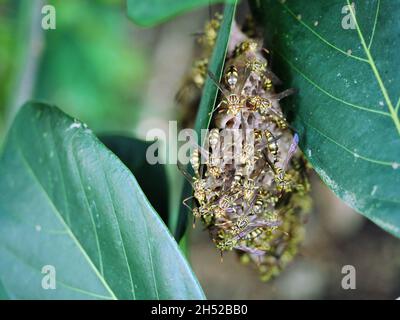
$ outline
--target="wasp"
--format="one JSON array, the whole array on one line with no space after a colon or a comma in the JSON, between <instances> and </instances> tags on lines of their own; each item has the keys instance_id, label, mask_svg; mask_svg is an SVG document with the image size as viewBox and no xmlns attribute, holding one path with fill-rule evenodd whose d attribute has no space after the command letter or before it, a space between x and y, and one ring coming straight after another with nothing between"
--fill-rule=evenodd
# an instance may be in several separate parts
<instances>
[{"instance_id":1,"label":"wasp","mask_svg":"<svg viewBox=\"0 0 400 320\"><path fill-rule=\"evenodd\" d=\"M219 83L215 77L212 73L208 71L208 74L218 88L221 92L223 96L222 100L212 112L216 111L217 109L222 108L226 111L227 114L235 116L243 109L245 102L245 97L241 93L244 85L248 77L248 73L242 78L244 79L239 79L239 75L236 66L230 65L225 72L224 77L224 82L228 90L221 87Z\"/></svg>"},{"instance_id":2,"label":"wasp","mask_svg":"<svg viewBox=\"0 0 400 320\"><path fill-rule=\"evenodd\" d=\"M249 178L245 180L243 184L243 198L246 202L250 202L253 199L255 191L257 190L254 179L251 179Z\"/></svg>"},{"instance_id":3,"label":"wasp","mask_svg":"<svg viewBox=\"0 0 400 320\"><path fill-rule=\"evenodd\" d=\"M215 178L219 177L222 171L220 165L220 159L219 155L218 150L210 153L200 147L194 149L190 158L190 162L193 169L197 178L203 175L200 171L201 165L201 158L204 154L207 158L206 162L207 168L206 176L210 175Z\"/></svg>"},{"instance_id":4,"label":"wasp","mask_svg":"<svg viewBox=\"0 0 400 320\"><path fill-rule=\"evenodd\" d=\"M193 228L195 228L195 225L196 219L203 219L204 223L208 225L209 225L214 217L214 212L210 209L209 209L204 205L203 205L199 207L194 207L192 211L191 209L193 216ZM186 205L189 209L190 211L190 207L187 205Z\"/></svg>"},{"instance_id":5,"label":"wasp","mask_svg":"<svg viewBox=\"0 0 400 320\"><path fill-rule=\"evenodd\" d=\"M222 172L222 169L218 166L210 166L210 164L207 168L206 176L211 176L215 178L219 178Z\"/></svg>"},{"instance_id":6,"label":"wasp","mask_svg":"<svg viewBox=\"0 0 400 320\"><path fill-rule=\"evenodd\" d=\"M226 209L218 205L215 205L211 208L213 208L214 215L216 219L222 219L226 218Z\"/></svg>"},{"instance_id":7,"label":"wasp","mask_svg":"<svg viewBox=\"0 0 400 320\"><path fill-rule=\"evenodd\" d=\"M286 191L288 192L292 190L291 189L290 176L287 176L286 171L288 165L290 160L296 151L298 146L299 138L297 133L295 133L282 167L279 167L273 166L273 169L275 173L275 175L274 179L277 185L277 189L281 192Z\"/></svg>"},{"instance_id":8,"label":"wasp","mask_svg":"<svg viewBox=\"0 0 400 320\"><path fill-rule=\"evenodd\" d=\"M242 42L238 45L236 47L234 50L233 55L234 57L238 57L242 55L247 53L251 53L255 54L256 50L257 51L259 44L254 40L249 39Z\"/></svg>"},{"instance_id":9,"label":"wasp","mask_svg":"<svg viewBox=\"0 0 400 320\"><path fill-rule=\"evenodd\" d=\"M227 195L223 195L220 199L218 205L220 208L224 210L224 212L230 210L234 212L235 212L236 202L237 198L234 196Z\"/></svg>"},{"instance_id":10,"label":"wasp","mask_svg":"<svg viewBox=\"0 0 400 320\"><path fill-rule=\"evenodd\" d=\"M260 236L262 234L266 231L266 228L264 227L256 227L245 236L244 239L249 240L253 240Z\"/></svg>"},{"instance_id":11,"label":"wasp","mask_svg":"<svg viewBox=\"0 0 400 320\"><path fill-rule=\"evenodd\" d=\"M264 130L264 134L266 138L267 144L267 148L270 154L271 153L274 157L274 162L275 164L278 160L277 155L278 157L278 147L277 140L274 136L268 129Z\"/></svg>"},{"instance_id":12,"label":"wasp","mask_svg":"<svg viewBox=\"0 0 400 320\"><path fill-rule=\"evenodd\" d=\"M254 72L260 76L267 72L267 62L257 58L257 54L256 53L260 45L257 41L248 39L242 42L236 47L233 54L234 58L238 58L242 62L241 64L247 69L252 72Z\"/></svg>"},{"instance_id":13,"label":"wasp","mask_svg":"<svg viewBox=\"0 0 400 320\"><path fill-rule=\"evenodd\" d=\"M250 169L253 168L256 156L255 155L254 145L249 143L246 143L243 147L240 156L240 162L243 166L244 165Z\"/></svg>"},{"instance_id":14,"label":"wasp","mask_svg":"<svg viewBox=\"0 0 400 320\"><path fill-rule=\"evenodd\" d=\"M272 104L270 100L269 99L258 96L252 96L247 99L247 102L250 107L251 110L256 110L262 115L268 114L267 113L267 112L272 106Z\"/></svg>"},{"instance_id":15,"label":"wasp","mask_svg":"<svg viewBox=\"0 0 400 320\"><path fill-rule=\"evenodd\" d=\"M222 15L218 13L216 13L213 19L212 19L205 25L203 34L202 32L198 38L199 45L200 44L204 46L208 49L212 49L214 47L222 19Z\"/></svg>"},{"instance_id":16,"label":"wasp","mask_svg":"<svg viewBox=\"0 0 400 320\"><path fill-rule=\"evenodd\" d=\"M192 177L189 174L182 166L179 162L178 164L178 168L189 182L191 184L194 191L192 196L187 198L183 200L183 204L188 207L190 207L186 204L186 200L187 201L194 197L199 203L200 205L204 204L206 199L206 195L209 194L209 188L207 187L207 183L206 179L203 179L198 176Z\"/></svg>"},{"instance_id":17,"label":"wasp","mask_svg":"<svg viewBox=\"0 0 400 320\"><path fill-rule=\"evenodd\" d=\"M263 131L259 129L254 129L253 132L254 132L254 136L255 142L259 143L259 141L260 143L263 137Z\"/></svg>"},{"instance_id":18,"label":"wasp","mask_svg":"<svg viewBox=\"0 0 400 320\"><path fill-rule=\"evenodd\" d=\"M225 83L229 89L229 90L234 91L236 87L238 80L239 77L237 68L233 65L230 65L225 73L224 79Z\"/></svg>"},{"instance_id":19,"label":"wasp","mask_svg":"<svg viewBox=\"0 0 400 320\"><path fill-rule=\"evenodd\" d=\"M254 110L258 111L261 115L268 115L268 111L269 111L278 117L282 117L283 116L272 108L272 100L276 100L278 101L288 96L293 94L295 91L293 88L285 90L283 92L276 94L271 95L267 98L259 96L252 96L248 97L246 101L248 106L250 110Z\"/></svg>"},{"instance_id":20,"label":"wasp","mask_svg":"<svg viewBox=\"0 0 400 320\"><path fill-rule=\"evenodd\" d=\"M236 236L241 234L250 224L250 220L248 216L245 214L243 215L241 215L235 222L231 229L232 234Z\"/></svg>"},{"instance_id":21,"label":"wasp","mask_svg":"<svg viewBox=\"0 0 400 320\"><path fill-rule=\"evenodd\" d=\"M217 178L221 175L222 171L221 166L220 151L218 147L217 148L219 141L219 130L215 128L210 130L208 137L209 144L211 148L211 153L209 153L209 155L207 163L207 173L215 178Z\"/></svg>"},{"instance_id":22,"label":"wasp","mask_svg":"<svg viewBox=\"0 0 400 320\"><path fill-rule=\"evenodd\" d=\"M264 215L264 216L267 220L269 222L273 225L274 225L278 224L279 220L279 214L275 211L271 211L273 212L266 212Z\"/></svg>"},{"instance_id":23,"label":"wasp","mask_svg":"<svg viewBox=\"0 0 400 320\"><path fill-rule=\"evenodd\" d=\"M232 187L236 187L240 186L243 178L243 168L240 167L235 170L235 174L234 175Z\"/></svg>"},{"instance_id":24,"label":"wasp","mask_svg":"<svg viewBox=\"0 0 400 320\"><path fill-rule=\"evenodd\" d=\"M267 63L265 62L263 62L259 59L254 58L252 59L248 59L246 62L245 67L251 71L257 74L261 77L263 76L266 71L267 73Z\"/></svg>"},{"instance_id":25,"label":"wasp","mask_svg":"<svg viewBox=\"0 0 400 320\"><path fill-rule=\"evenodd\" d=\"M255 197L254 202L251 208L251 214L253 214L257 215L261 214L264 206L264 198L261 194L257 194Z\"/></svg>"},{"instance_id":26,"label":"wasp","mask_svg":"<svg viewBox=\"0 0 400 320\"><path fill-rule=\"evenodd\" d=\"M194 64L192 68L191 76L194 84L195 84L197 88L201 89L202 88L204 84L207 71L208 64L208 60L207 58L203 58L198 60L194 62Z\"/></svg>"},{"instance_id":27,"label":"wasp","mask_svg":"<svg viewBox=\"0 0 400 320\"><path fill-rule=\"evenodd\" d=\"M217 178L221 175L222 171L221 166L221 160L218 152L214 152L214 151L209 154L209 157L206 163L207 165L207 170L206 174L207 176L209 175L215 178Z\"/></svg>"},{"instance_id":28,"label":"wasp","mask_svg":"<svg viewBox=\"0 0 400 320\"><path fill-rule=\"evenodd\" d=\"M274 115L269 114L268 117L268 119L274 123L275 123L278 128L283 130L288 128L289 125L288 124L286 120L283 116L279 115L279 116L274 114Z\"/></svg>"},{"instance_id":29,"label":"wasp","mask_svg":"<svg viewBox=\"0 0 400 320\"><path fill-rule=\"evenodd\" d=\"M216 148L217 144L218 144L220 139L219 130L216 128L214 128L210 130L208 138L209 140L209 144L212 149Z\"/></svg>"},{"instance_id":30,"label":"wasp","mask_svg":"<svg viewBox=\"0 0 400 320\"><path fill-rule=\"evenodd\" d=\"M222 251L231 251L238 243L237 237L233 236L232 235L228 233L223 231L218 234L218 239L213 239L213 240L216 245L217 249L219 249L221 252L221 259L222 257Z\"/></svg>"},{"instance_id":31,"label":"wasp","mask_svg":"<svg viewBox=\"0 0 400 320\"><path fill-rule=\"evenodd\" d=\"M197 178L198 177L200 176L200 167L201 157L199 149L195 148L197 149L194 149L190 158L190 162L193 169Z\"/></svg>"},{"instance_id":32,"label":"wasp","mask_svg":"<svg viewBox=\"0 0 400 320\"><path fill-rule=\"evenodd\" d=\"M271 91L273 87L273 85L272 81L269 77L263 76L262 83L262 88L266 91Z\"/></svg>"}]
</instances>

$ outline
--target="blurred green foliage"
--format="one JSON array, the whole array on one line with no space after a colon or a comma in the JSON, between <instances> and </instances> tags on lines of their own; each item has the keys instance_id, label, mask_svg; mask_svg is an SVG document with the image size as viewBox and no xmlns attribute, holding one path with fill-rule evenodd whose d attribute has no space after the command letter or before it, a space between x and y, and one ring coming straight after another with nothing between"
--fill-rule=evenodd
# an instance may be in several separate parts
<instances>
[{"instance_id":1,"label":"blurred green foliage","mask_svg":"<svg viewBox=\"0 0 400 320\"><path fill-rule=\"evenodd\" d=\"M14 59L16 51L15 32L17 21L12 17L16 15L16 7L15 2L10 1L0 0L0 142L4 132L5 126L5 118L7 101L8 95L11 90L12 84L12 78L16 68L16 64Z\"/></svg>"},{"instance_id":2,"label":"blurred green foliage","mask_svg":"<svg viewBox=\"0 0 400 320\"><path fill-rule=\"evenodd\" d=\"M56 12L56 30L44 30L44 49L40 59L32 98L46 101L59 107L67 113L87 123L93 129L99 131L131 131L137 122L141 104L141 95L147 79L146 75L149 64L149 55L131 22L126 18L124 0L103 0L99 1L79 0L52 0L47 3L54 5ZM0 122L4 127L6 110L13 98L18 73L23 72L20 67L23 61L16 61L30 56L18 52L27 41L29 23L20 20L29 19L30 15L22 10L27 10L26 1L32 0L0 0ZM15 31L25 29L20 32Z\"/></svg>"},{"instance_id":3,"label":"blurred green foliage","mask_svg":"<svg viewBox=\"0 0 400 320\"><path fill-rule=\"evenodd\" d=\"M180 14L197 9L203 6L209 6L213 4L222 2L235 4L235 0L127 0L127 5L128 15L134 23L144 27L151 27L169 20Z\"/></svg>"}]
</instances>

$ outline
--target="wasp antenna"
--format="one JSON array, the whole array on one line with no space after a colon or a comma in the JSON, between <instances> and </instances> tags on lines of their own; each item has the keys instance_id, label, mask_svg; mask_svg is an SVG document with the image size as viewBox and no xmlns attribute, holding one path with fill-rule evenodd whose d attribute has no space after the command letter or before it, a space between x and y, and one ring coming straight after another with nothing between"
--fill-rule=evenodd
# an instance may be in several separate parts
<instances>
[{"instance_id":1,"label":"wasp antenna","mask_svg":"<svg viewBox=\"0 0 400 320\"><path fill-rule=\"evenodd\" d=\"M271 80L273 84L278 86L283 84L282 83L282 82L271 70L267 69L265 72L266 76Z\"/></svg>"},{"instance_id":2,"label":"wasp antenna","mask_svg":"<svg viewBox=\"0 0 400 320\"><path fill-rule=\"evenodd\" d=\"M216 77L211 71L207 69L207 73L210 78L225 97L227 96L226 91L227 90L225 90L220 86L219 82Z\"/></svg>"},{"instance_id":3,"label":"wasp antenna","mask_svg":"<svg viewBox=\"0 0 400 320\"><path fill-rule=\"evenodd\" d=\"M215 111L221 107L224 102L224 100L222 100L215 108L210 111L209 115L211 116Z\"/></svg>"},{"instance_id":4,"label":"wasp antenna","mask_svg":"<svg viewBox=\"0 0 400 320\"><path fill-rule=\"evenodd\" d=\"M286 97L294 94L297 93L297 90L293 88L289 88L291 89L287 89L282 92L281 92L277 94L273 95L273 99L274 98L278 100L280 100Z\"/></svg>"},{"instance_id":5,"label":"wasp antenna","mask_svg":"<svg viewBox=\"0 0 400 320\"><path fill-rule=\"evenodd\" d=\"M276 175L276 168L274 164L272 163L267 154L267 151L265 150L263 150L262 153L266 162L267 162L270 167L274 172Z\"/></svg>"},{"instance_id":6,"label":"wasp antenna","mask_svg":"<svg viewBox=\"0 0 400 320\"><path fill-rule=\"evenodd\" d=\"M178 161L177 164L177 166L179 170L184 176L188 181L189 182L192 184L193 182L193 178L187 171L184 167L184 165Z\"/></svg>"},{"instance_id":7,"label":"wasp antenna","mask_svg":"<svg viewBox=\"0 0 400 320\"><path fill-rule=\"evenodd\" d=\"M191 212L193 212L192 208L186 203L187 201L195 197L193 196L192 196L185 198L182 202L182 204L188 208Z\"/></svg>"},{"instance_id":8,"label":"wasp antenna","mask_svg":"<svg viewBox=\"0 0 400 320\"><path fill-rule=\"evenodd\" d=\"M274 137L273 140L275 142L279 141L282 137L283 136L281 133L281 135Z\"/></svg>"},{"instance_id":9,"label":"wasp antenna","mask_svg":"<svg viewBox=\"0 0 400 320\"><path fill-rule=\"evenodd\" d=\"M298 133L297 132L296 128L295 128L291 125L288 123L287 122L287 127L291 129L294 133Z\"/></svg>"},{"instance_id":10,"label":"wasp antenna","mask_svg":"<svg viewBox=\"0 0 400 320\"><path fill-rule=\"evenodd\" d=\"M264 48L262 48L262 51L269 55L270 53L270 51L268 49Z\"/></svg>"}]
</instances>

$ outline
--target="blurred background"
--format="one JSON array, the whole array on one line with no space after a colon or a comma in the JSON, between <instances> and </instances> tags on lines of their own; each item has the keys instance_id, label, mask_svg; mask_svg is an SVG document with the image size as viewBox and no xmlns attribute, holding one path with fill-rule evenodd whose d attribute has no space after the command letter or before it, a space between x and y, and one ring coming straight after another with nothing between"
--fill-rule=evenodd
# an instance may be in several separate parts
<instances>
[{"instance_id":1,"label":"blurred background","mask_svg":"<svg viewBox=\"0 0 400 320\"><path fill-rule=\"evenodd\" d=\"M209 16L209 7L176 18L155 28L147 29L138 28L126 18L125 0L56 0L52 1L36 0L0 0L0 146L3 142L7 129L20 106L29 99L37 99L56 105L68 114L85 122L97 133L119 133L144 139L148 130L159 127L167 132L168 120L176 120L179 116L174 98L185 74L190 68L195 51L193 34L201 31ZM314 207L307 225L306 239L296 260L276 279L268 283L259 282L256 270L240 264L233 253L225 255L223 263L208 236L198 225L185 240L190 261L207 297L211 299L395 299L400 297L400 241L383 231L338 200L320 180L316 175L311 174ZM170 187L166 192L170 194L171 212L175 212L179 201L182 179L174 165L167 168ZM40 26L42 6L48 2L56 7L57 30L43 30ZM357 272L357 290L343 290L341 286L343 276L341 272L343 265L353 265ZM173 214L169 225L175 223ZM211 11L219 10L214 5Z\"/></svg>"}]
</instances>

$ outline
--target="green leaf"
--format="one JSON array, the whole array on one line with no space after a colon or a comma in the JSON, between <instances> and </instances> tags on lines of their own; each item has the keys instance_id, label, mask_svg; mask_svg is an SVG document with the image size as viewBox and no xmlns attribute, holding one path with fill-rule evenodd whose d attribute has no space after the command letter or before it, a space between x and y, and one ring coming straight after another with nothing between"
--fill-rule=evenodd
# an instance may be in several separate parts
<instances>
[{"instance_id":1,"label":"green leaf","mask_svg":"<svg viewBox=\"0 0 400 320\"><path fill-rule=\"evenodd\" d=\"M215 47L208 67L209 71L215 75L217 79L221 79L231 28L233 20L235 16L236 2L233 4L227 4L224 9L223 18L218 34ZM199 139L201 136L201 130L209 127L211 119L211 111L213 110L217 97L218 89L210 77L207 77L204 87L195 123L195 130ZM181 202L177 226L175 233L175 239L180 240L184 233L187 225L187 218L189 214L188 210ZM192 188L189 182L185 180L182 193L182 200L191 196L192 192ZM188 172L193 175L192 167L188 166ZM199 140L199 145L203 145L203 142Z\"/></svg>"},{"instance_id":2,"label":"green leaf","mask_svg":"<svg viewBox=\"0 0 400 320\"><path fill-rule=\"evenodd\" d=\"M272 46L275 58L273 68L284 84L298 89L299 93L285 104L286 110L293 118L295 128L301 133L301 147L323 180L342 200L389 232L400 237L400 125L399 114L400 74L398 70L398 53L400 46L399 2L388 0L355 0L355 13L349 6L349 1L337 0L327 2L312 0L280 1L268 0L254 3L253 9L265 28L265 38Z\"/></svg>"},{"instance_id":3,"label":"green leaf","mask_svg":"<svg viewBox=\"0 0 400 320\"><path fill-rule=\"evenodd\" d=\"M0 282L0 300L3 300L10 299L10 298L7 293L1 281Z\"/></svg>"},{"instance_id":4,"label":"green leaf","mask_svg":"<svg viewBox=\"0 0 400 320\"><path fill-rule=\"evenodd\" d=\"M200 299L204 297L197 281L174 240L140 189L135 179L117 157L104 147L84 124L67 116L56 108L39 103L29 103L20 111L10 132L0 164L0 282L10 298L26 299ZM42 268L47 265L54 266L56 271L56 290L46 290L42 289Z\"/></svg>"},{"instance_id":5,"label":"green leaf","mask_svg":"<svg viewBox=\"0 0 400 320\"><path fill-rule=\"evenodd\" d=\"M154 143L152 142L148 142L130 137L118 135L100 135L99 138L103 144L113 152L125 165L133 174L138 182L142 190L156 211L166 224L168 223L169 192L167 177L164 166L159 163L152 165L146 160L146 152L148 147Z\"/></svg>"},{"instance_id":6,"label":"green leaf","mask_svg":"<svg viewBox=\"0 0 400 320\"><path fill-rule=\"evenodd\" d=\"M185 12L216 3L223 2L235 2L232 0L127 0L127 5L128 17L131 18L134 23L144 27L150 27L166 21L176 16Z\"/></svg>"}]
</instances>

